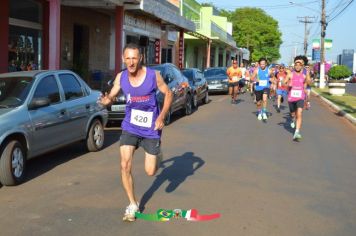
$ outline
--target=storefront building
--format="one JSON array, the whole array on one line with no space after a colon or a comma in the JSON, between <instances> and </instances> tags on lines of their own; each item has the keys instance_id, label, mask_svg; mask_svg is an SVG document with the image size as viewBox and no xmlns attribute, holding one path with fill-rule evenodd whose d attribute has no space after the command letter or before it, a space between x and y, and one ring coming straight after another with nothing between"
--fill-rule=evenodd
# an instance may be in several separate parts
<instances>
[{"instance_id":1,"label":"storefront building","mask_svg":"<svg viewBox=\"0 0 356 236\"><path fill-rule=\"evenodd\" d=\"M236 47L236 43L232 37L232 23L227 21L227 18L219 16L219 12L212 7L203 7L194 0L181 0L183 1L181 5L182 13L185 17L193 21L196 26L196 34L191 33L185 34L186 53L185 67L194 67L202 69L209 67L225 67L231 65L231 59L236 57L238 53L238 48Z\"/></svg>"},{"instance_id":2,"label":"storefront building","mask_svg":"<svg viewBox=\"0 0 356 236\"><path fill-rule=\"evenodd\" d=\"M2 2L2 7L0 10L0 45L1 49L0 62L0 72L14 71L34 69L42 69L48 67L48 59L46 56L48 53L48 47L45 46L48 44L48 12L49 4L45 1L36 1L6 0Z\"/></svg>"},{"instance_id":3,"label":"storefront building","mask_svg":"<svg viewBox=\"0 0 356 236\"><path fill-rule=\"evenodd\" d=\"M112 77L124 67L122 60L122 50L125 44L130 42L137 43L140 47L144 57L144 64L156 64L168 62L183 66L184 54L184 46L183 33L189 31L195 31L194 23L181 16L178 7L164 0L93 0L89 1L73 0L3 0L0 12L0 47L1 51L0 60L0 72L41 69L68 69L76 71L88 82L95 87L101 86L106 77Z\"/></svg>"}]
</instances>

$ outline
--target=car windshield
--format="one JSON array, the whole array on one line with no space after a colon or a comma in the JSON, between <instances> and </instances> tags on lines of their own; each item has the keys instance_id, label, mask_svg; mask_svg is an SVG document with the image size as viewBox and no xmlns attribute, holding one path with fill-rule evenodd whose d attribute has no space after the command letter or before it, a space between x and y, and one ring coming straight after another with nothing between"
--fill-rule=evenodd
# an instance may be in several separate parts
<instances>
[{"instance_id":1,"label":"car windshield","mask_svg":"<svg viewBox=\"0 0 356 236\"><path fill-rule=\"evenodd\" d=\"M0 78L0 109L3 108L16 107L22 105L26 98L29 92L32 85L32 82L33 78L31 77L11 77L7 78Z\"/></svg>"},{"instance_id":2,"label":"car windshield","mask_svg":"<svg viewBox=\"0 0 356 236\"><path fill-rule=\"evenodd\" d=\"M204 75L205 77L216 76L221 76L221 75L225 76L226 74L226 70L222 69L223 68L220 68L216 69L209 69L205 71L204 70Z\"/></svg>"},{"instance_id":3,"label":"car windshield","mask_svg":"<svg viewBox=\"0 0 356 236\"><path fill-rule=\"evenodd\" d=\"M168 79L164 77L164 75L165 67L161 65L157 65L159 66L152 66L151 68L160 72L161 76L164 78L165 82L166 83L170 82L165 79Z\"/></svg>"},{"instance_id":4,"label":"car windshield","mask_svg":"<svg viewBox=\"0 0 356 236\"><path fill-rule=\"evenodd\" d=\"M193 70L183 70L182 72L185 77L186 77L191 81L193 81Z\"/></svg>"}]
</instances>

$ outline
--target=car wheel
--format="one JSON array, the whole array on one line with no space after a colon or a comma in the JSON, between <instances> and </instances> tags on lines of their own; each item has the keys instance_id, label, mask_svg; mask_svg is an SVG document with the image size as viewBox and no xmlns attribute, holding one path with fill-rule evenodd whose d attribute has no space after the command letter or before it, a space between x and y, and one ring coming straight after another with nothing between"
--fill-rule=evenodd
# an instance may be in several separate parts
<instances>
[{"instance_id":1,"label":"car wheel","mask_svg":"<svg viewBox=\"0 0 356 236\"><path fill-rule=\"evenodd\" d=\"M170 109L167 113L164 121L165 125L169 125L171 123L171 119L172 113Z\"/></svg>"},{"instance_id":2,"label":"car wheel","mask_svg":"<svg viewBox=\"0 0 356 236\"><path fill-rule=\"evenodd\" d=\"M207 91L203 100L203 103L206 104L209 102L209 92Z\"/></svg>"},{"instance_id":3,"label":"car wheel","mask_svg":"<svg viewBox=\"0 0 356 236\"><path fill-rule=\"evenodd\" d=\"M93 152L101 150L103 146L104 142L104 131L102 123L97 119L95 119L91 124L87 136L86 144L87 142L87 149L91 152Z\"/></svg>"},{"instance_id":4,"label":"car wheel","mask_svg":"<svg viewBox=\"0 0 356 236\"><path fill-rule=\"evenodd\" d=\"M198 97L196 93L195 93L192 100L192 105L195 110L198 106Z\"/></svg>"},{"instance_id":5,"label":"car wheel","mask_svg":"<svg viewBox=\"0 0 356 236\"><path fill-rule=\"evenodd\" d=\"M21 143L17 140L13 140L8 142L3 151L1 155L0 164L0 182L4 185L13 186L11 185L16 185L22 182L24 178L26 163L26 154L24 149Z\"/></svg>"},{"instance_id":6,"label":"car wheel","mask_svg":"<svg viewBox=\"0 0 356 236\"><path fill-rule=\"evenodd\" d=\"M185 115L189 115L192 114L192 108L191 95L189 94L187 94L185 106Z\"/></svg>"}]
</instances>

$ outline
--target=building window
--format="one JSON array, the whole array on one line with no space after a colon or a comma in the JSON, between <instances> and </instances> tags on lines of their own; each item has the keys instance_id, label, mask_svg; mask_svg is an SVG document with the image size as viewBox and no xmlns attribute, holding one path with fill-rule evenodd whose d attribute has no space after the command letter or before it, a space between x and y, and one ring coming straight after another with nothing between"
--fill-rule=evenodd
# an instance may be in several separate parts
<instances>
[{"instance_id":1,"label":"building window","mask_svg":"<svg viewBox=\"0 0 356 236\"><path fill-rule=\"evenodd\" d=\"M42 48L43 44L42 29L42 5L36 1L32 0L12 0L10 3L9 32L8 48L9 52L8 57L9 64L8 69L10 72L24 70L36 70L42 68Z\"/></svg>"},{"instance_id":2,"label":"building window","mask_svg":"<svg viewBox=\"0 0 356 236\"><path fill-rule=\"evenodd\" d=\"M155 64L155 42L153 41L149 41L148 50L148 63L149 65L154 64Z\"/></svg>"},{"instance_id":3,"label":"building window","mask_svg":"<svg viewBox=\"0 0 356 236\"><path fill-rule=\"evenodd\" d=\"M172 63L172 47L168 47L170 48L162 48L162 57L161 61L162 65L164 63Z\"/></svg>"},{"instance_id":4,"label":"building window","mask_svg":"<svg viewBox=\"0 0 356 236\"><path fill-rule=\"evenodd\" d=\"M21 20L38 23L42 23L42 18L43 20L42 13L42 5L38 1L32 0L11 0L10 3L10 10L9 15L10 13L10 18L14 18L20 20Z\"/></svg>"}]
</instances>

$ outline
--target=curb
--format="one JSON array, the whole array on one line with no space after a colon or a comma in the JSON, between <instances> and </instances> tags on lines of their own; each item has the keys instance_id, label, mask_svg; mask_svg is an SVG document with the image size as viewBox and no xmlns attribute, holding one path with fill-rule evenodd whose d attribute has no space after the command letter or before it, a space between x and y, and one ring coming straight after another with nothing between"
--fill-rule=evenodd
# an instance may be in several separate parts
<instances>
[{"instance_id":1,"label":"curb","mask_svg":"<svg viewBox=\"0 0 356 236\"><path fill-rule=\"evenodd\" d=\"M340 115L340 116L344 117L348 120L354 125L356 125L356 118L355 118L348 113L344 111L338 106L334 103L326 98L322 96L314 90L312 88L312 94L319 98L331 107L337 111Z\"/></svg>"}]
</instances>

